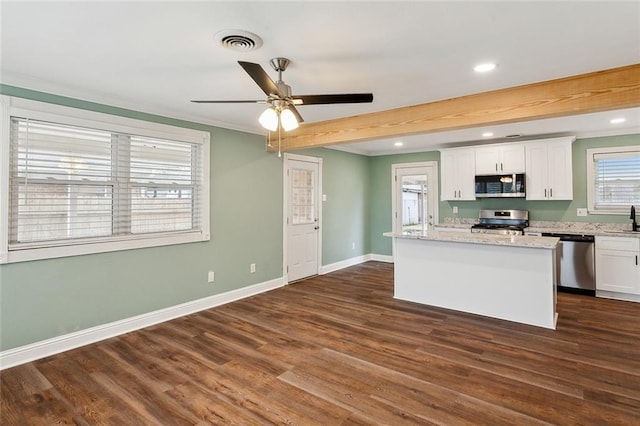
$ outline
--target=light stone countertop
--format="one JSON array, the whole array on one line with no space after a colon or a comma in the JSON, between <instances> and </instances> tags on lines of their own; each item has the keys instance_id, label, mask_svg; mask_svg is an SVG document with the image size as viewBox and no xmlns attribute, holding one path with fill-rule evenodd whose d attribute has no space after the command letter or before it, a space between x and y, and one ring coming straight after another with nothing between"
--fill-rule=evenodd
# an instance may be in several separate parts
<instances>
[{"instance_id":1,"label":"light stone countertop","mask_svg":"<svg viewBox=\"0 0 640 426\"><path fill-rule=\"evenodd\" d=\"M640 232L621 232L631 230L631 223L602 223L580 222L564 222L542 221L530 221L530 225L524 232L545 233L560 233L578 235L610 236L615 237L623 237L640 238ZM477 223L477 219L463 218L445 218L445 222L434 226L436 229L441 228L466 229L470 229L473 224Z\"/></svg>"},{"instance_id":2,"label":"light stone countertop","mask_svg":"<svg viewBox=\"0 0 640 426\"><path fill-rule=\"evenodd\" d=\"M627 225L623 227L619 226L615 227L611 226L604 227L592 226L595 224L584 224L587 225L593 225L591 226L586 226L548 227L535 224L525 229L525 233L559 233L577 235L611 236L612 237L623 237L640 238L640 232L621 232L624 231L630 231L631 227ZM608 224L612 225L616 224Z\"/></svg>"},{"instance_id":3,"label":"light stone countertop","mask_svg":"<svg viewBox=\"0 0 640 426\"><path fill-rule=\"evenodd\" d=\"M387 232L382 235L389 237L412 239L435 241L454 242L489 245L495 245L532 248L555 249L560 239L553 237L521 236L513 236L492 234L447 232L430 231L426 232L415 231L417 232L401 233Z\"/></svg>"}]
</instances>

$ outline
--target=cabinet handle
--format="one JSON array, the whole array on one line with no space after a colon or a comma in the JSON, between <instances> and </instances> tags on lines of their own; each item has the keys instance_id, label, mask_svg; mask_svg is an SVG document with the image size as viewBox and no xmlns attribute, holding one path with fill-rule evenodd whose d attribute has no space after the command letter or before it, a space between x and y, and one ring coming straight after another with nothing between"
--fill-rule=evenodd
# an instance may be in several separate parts
<instances>
[{"instance_id":1,"label":"cabinet handle","mask_svg":"<svg viewBox=\"0 0 640 426\"><path fill-rule=\"evenodd\" d=\"M498 170L498 163L495 163L495 167L497 173Z\"/></svg>"},{"instance_id":2,"label":"cabinet handle","mask_svg":"<svg viewBox=\"0 0 640 426\"><path fill-rule=\"evenodd\" d=\"M545 187L544 192L544 197L547 198L547 190Z\"/></svg>"},{"instance_id":3,"label":"cabinet handle","mask_svg":"<svg viewBox=\"0 0 640 426\"><path fill-rule=\"evenodd\" d=\"M637 267L638 264L638 255L636 255L635 258L635 263Z\"/></svg>"},{"instance_id":4,"label":"cabinet handle","mask_svg":"<svg viewBox=\"0 0 640 426\"><path fill-rule=\"evenodd\" d=\"M500 163L500 170L503 171L503 163Z\"/></svg>"},{"instance_id":5,"label":"cabinet handle","mask_svg":"<svg viewBox=\"0 0 640 426\"><path fill-rule=\"evenodd\" d=\"M552 188L549 189L550 198L552 198L553 197L552 192Z\"/></svg>"}]
</instances>

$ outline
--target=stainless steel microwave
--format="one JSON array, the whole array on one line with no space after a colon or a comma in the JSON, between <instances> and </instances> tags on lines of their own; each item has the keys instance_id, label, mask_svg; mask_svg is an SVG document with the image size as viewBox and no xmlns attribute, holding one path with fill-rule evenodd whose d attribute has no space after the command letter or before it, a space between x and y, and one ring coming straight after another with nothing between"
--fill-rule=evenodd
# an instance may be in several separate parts
<instances>
[{"instance_id":1,"label":"stainless steel microwave","mask_svg":"<svg viewBox=\"0 0 640 426\"><path fill-rule=\"evenodd\" d=\"M475 177L475 194L476 198L489 198L512 197L519 197L523 198L526 196L525 189L525 174L509 174L507 175L500 175L478 176Z\"/></svg>"}]
</instances>

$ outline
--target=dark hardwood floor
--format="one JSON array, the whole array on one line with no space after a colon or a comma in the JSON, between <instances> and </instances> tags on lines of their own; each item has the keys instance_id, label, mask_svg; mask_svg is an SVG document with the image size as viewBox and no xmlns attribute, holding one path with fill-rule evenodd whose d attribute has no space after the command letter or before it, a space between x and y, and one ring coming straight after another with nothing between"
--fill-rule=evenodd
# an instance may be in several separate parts
<instances>
[{"instance_id":1,"label":"dark hardwood floor","mask_svg":"<svg viewBox=\"0 0 640 426\"><path fill-rule=\"evenodd\" d=\"M559 324L555 331L393 300L393 265L370 262L307 280L277 290L7 370L1 372L1 425L104 424L124 425L239 424L361 425L366 424L526 425L531 424L588 425L640 425L640 304L567 294L558 294Z\"/></svg>"}]
</instances>

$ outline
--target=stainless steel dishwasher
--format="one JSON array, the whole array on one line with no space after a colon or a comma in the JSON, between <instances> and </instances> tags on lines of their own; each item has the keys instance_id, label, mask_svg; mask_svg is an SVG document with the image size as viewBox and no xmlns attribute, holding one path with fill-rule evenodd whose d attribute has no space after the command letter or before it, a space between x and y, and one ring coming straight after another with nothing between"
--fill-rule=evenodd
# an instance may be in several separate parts
<instances>
[{"instance_id":1,"label":"stainless steel dishwasher","mask_svg":"<svg viewBox=\"0 0 640 426\"><path fill-rule=\"evenodd\" d=\"M595 258L594 245L595 239L593 235L582 235L555 233L542 233L542 236L547 236L556 237L560 239L557 251L557 258L558 290L595 296Z\"/></svg>"}]
</instances>

